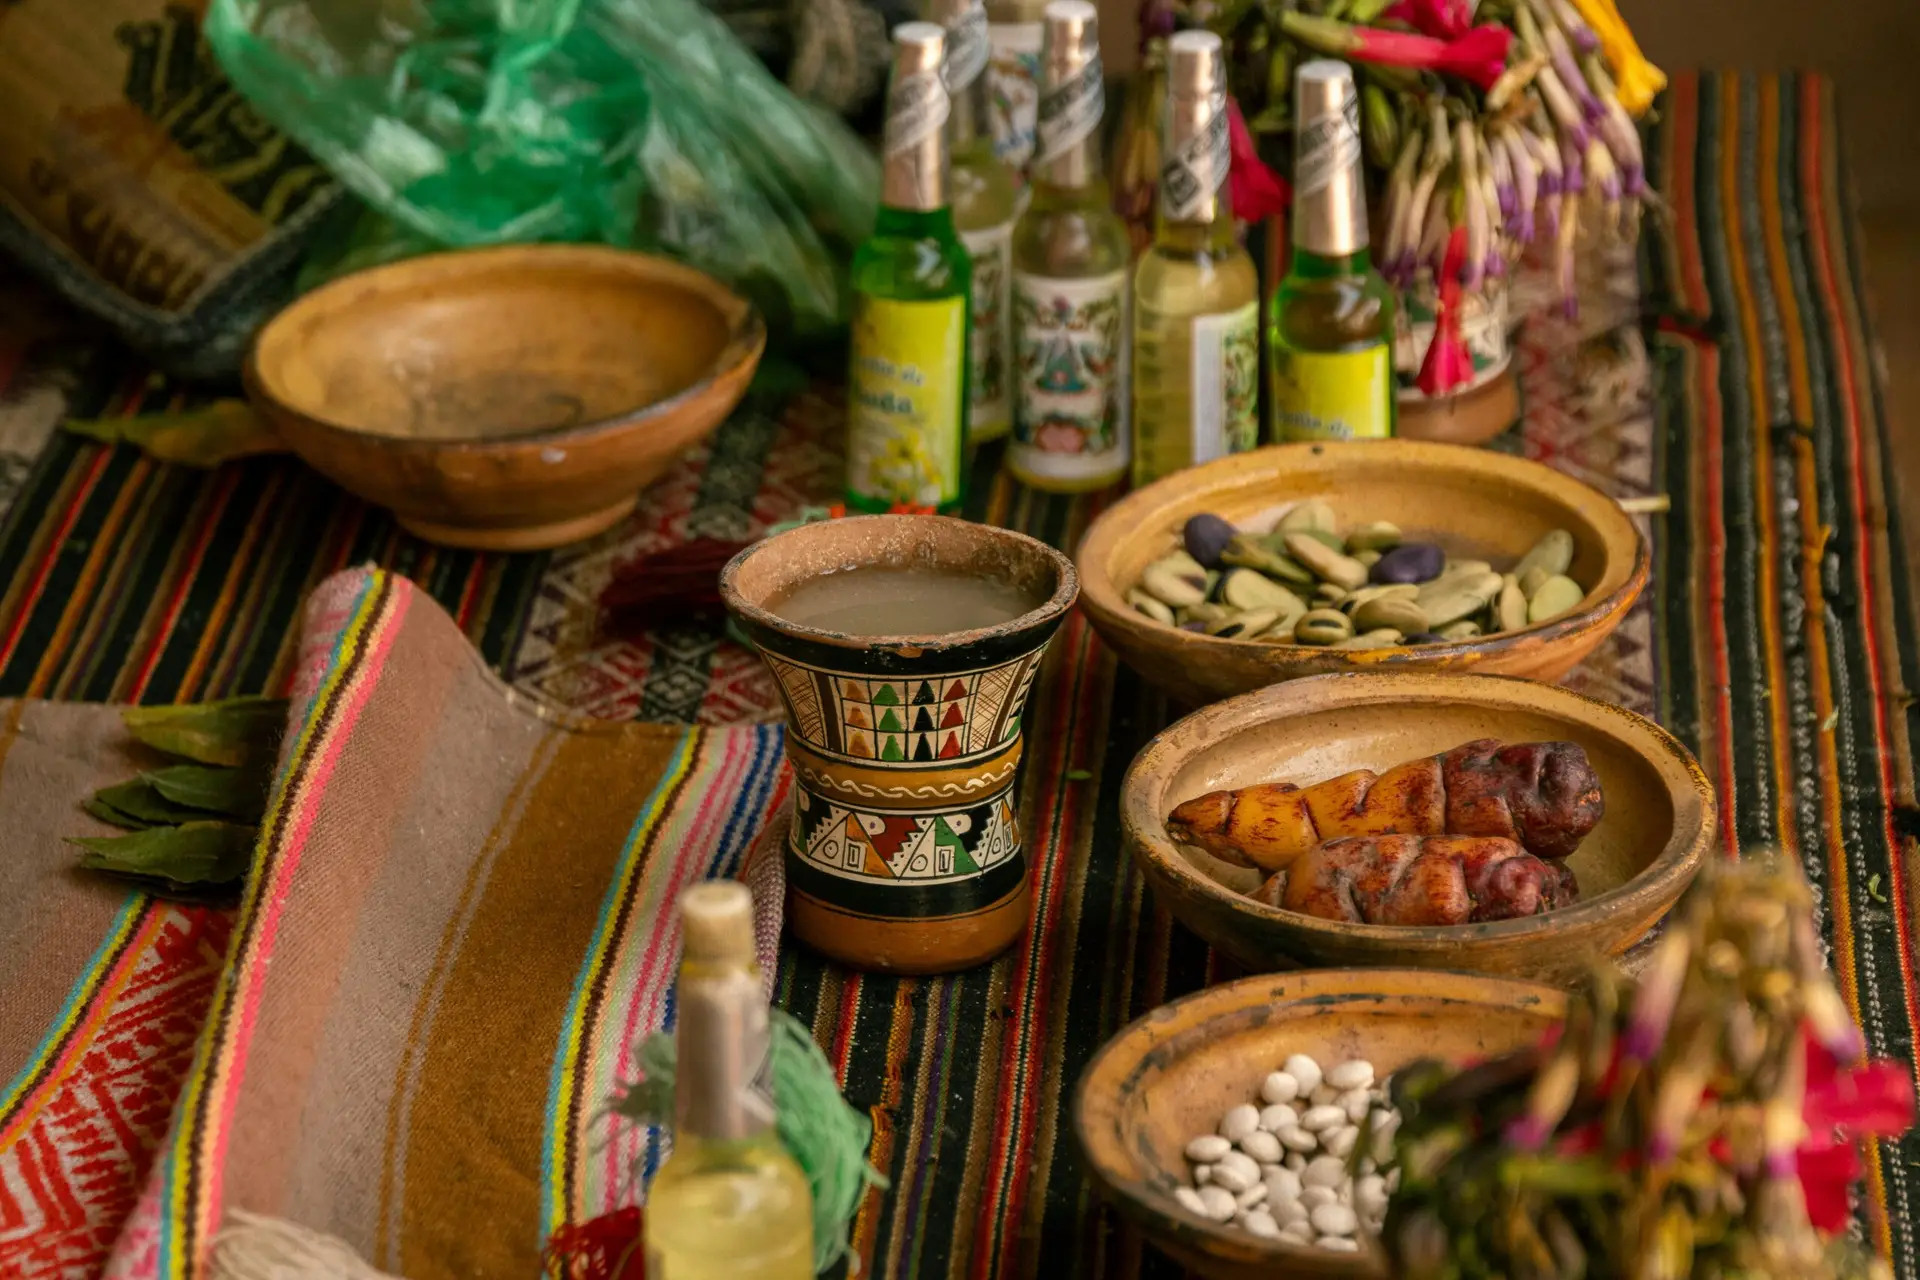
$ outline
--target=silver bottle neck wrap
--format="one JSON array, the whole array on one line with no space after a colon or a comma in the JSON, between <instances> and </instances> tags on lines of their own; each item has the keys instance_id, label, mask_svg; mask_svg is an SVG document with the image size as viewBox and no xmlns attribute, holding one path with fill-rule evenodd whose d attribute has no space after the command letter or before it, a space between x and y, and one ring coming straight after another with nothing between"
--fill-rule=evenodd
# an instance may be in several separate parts
<instances>
[{"instance_id":1,"label":"silver bottle neck wrap","mask_svg":"<svg viewBox=\"0 0 1920 1280\"><path fill-rule=\"evenodd\" d=\"M1164 220L1181 223L1211 223L1223 214L1221 195L1229 176L1230 154L1223 46L1219 37L1211 32L1190 31L1175 34L1169 42L1169 93L1163 140L1164 161L1158 183L1159 213Z\"/></svg>"},{"instance_id":2,"label":"silver bottle neck wrap","mask_svg":"<svg viewBox=\"0 0 1920 1280\"><path fill-rule=\"evenodd\" d=\"M946 35L942 27L926 22L910 22L894 28L894 56L882 141L883 180L881 198L884 205L898 210L929 211L944 207L948 202L945 130L951 106L943 75Z\"/></svg>"},{"instance_id":3,"label":"silver bottle neck wrap","mask_svg":"<svg viewBox=\"0 0 1920 1280\"><path fill-rule=\"evenodd\" d=\"M1033 171L1036 179L1058 187L1081 187L1099 178L1100 127L1104 113L1104 74L1099 49L1097 11L1084 0L1053 0L1045 9Z\"/></svg>"},{"instance_id":4,"label":"silver bottle neck wrap","mask_svg":"<svg viewBox=\"0 0 1920 1280\"><path fill-rule=\"evenodd\" d=\"M991 86L987 72L991 55L987 12L983 0L930 0L926 14L927 20L938 24L946 31L944 80L952 104L948 126L953 150L990 137Z\"/></svg>"},{"instance_id":5,"label":"silver bottle neck wrap","mask_svg":"<svg viewBox=\"0 0 1920 1280\"><path fill-rule=\"evenodd\" d=\"M1299 248L1328 257L1343 257L1368 248L1369 238L1363 175L1358 94L1348 65L1335 60L1317 60L1300 67L1296 73L1296 135L1293 243Z\"/></svg>"}]
</instances>

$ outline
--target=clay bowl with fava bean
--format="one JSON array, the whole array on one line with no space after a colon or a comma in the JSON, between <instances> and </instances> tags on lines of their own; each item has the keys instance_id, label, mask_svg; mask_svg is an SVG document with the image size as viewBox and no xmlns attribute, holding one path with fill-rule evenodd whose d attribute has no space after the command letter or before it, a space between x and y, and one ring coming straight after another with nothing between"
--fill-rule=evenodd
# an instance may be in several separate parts
<instances>
[{"instance_id":1,"label":"clay bowl with fava bean","mask_svg":"<svg viewBox=\"0 0 1920 1280\"><path fill-rule=\"evenodd\" d=\"M1265 1102L1267 1078L1297 1054L1324 1065L1365 1061L1380 1080L1421 1057L1462 1065L1534 1044L1565 1015L1565 996L1555 988L1524 981L1433 970L1348 969L1250 977L1175 1000L1127 1027L1098 1051L1080 1078L1073 1102L1073 1125L1085 1167L1105 1196L1158 1248L1210 1280L1258 1280L1278 1276L1359 1280L1390 1275L1384 1258L1364 1225L1352 1234L1361 1249L1345 1253L1252 1231L1246 1219L1218 1221L1175 1193L1193 1187L1196 1162L1187 1155L1195 1136L1216 1134L1230 1108ZM1276 1186L1270 1169L1263 1184Z\"/></svg>"},{"instance_id":2,"label":"clay bowl with fava bean","mask_svg":"<svg viewBox=\"0 0 1920 1280\"><path fill-rule=\"evenodd\" d=\"M1632 519L1609 496L1541 464L1471 447L1396 440L1275 446L1181 471L1128 496L1095 521L1077 553L1083 607L1101 637L1141 675L1187 705L1200 705L1287 679L1346 671L1417 670L1508 674L1556 682L1583 659L1622 621L1649 578L1649 549ZM1201 516L1216 517L1217 538L1189 540L1188 523ZM1186 560L1191 546L1205 562Z\"/></svg>"},{"instance_id":3,"label":"clay bowl with fava bean","mask_svg":"<svg viewBox=\"0 0 1920 1280\"><path fill-rule=\"evenodd\" d=\"M1570 981L1596 959L1621 954L1648 933L1692 881L1711 838L1716 808L1711 786L1688 750L1661 727L1628 710L1552 685L1514 678L1410 672L1322 676L1283 683L1205 707L1157 734L1135 758L1121 786L1121 821L1129 851L1161 902L1192 930L1254 971L1323 966L1408 966L1469 970L1556 982Z\"/></svg>"}]
</instances>

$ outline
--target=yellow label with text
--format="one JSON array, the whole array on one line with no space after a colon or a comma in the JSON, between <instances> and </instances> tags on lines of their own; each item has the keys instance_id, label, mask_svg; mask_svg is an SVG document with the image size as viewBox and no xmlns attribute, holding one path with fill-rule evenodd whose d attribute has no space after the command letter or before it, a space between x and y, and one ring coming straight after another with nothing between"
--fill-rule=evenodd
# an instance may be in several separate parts
<instances>
[{"instance_id":1,"label":"yellow label with text","mask_svg":"<svg viewBox=\"0 0 1920 1280\"><path fill-rule=\"evenodd\" d=\"M965 368L968 311L965 297L926 301L901 301L860 296L853 316L849 403L848 488L854 494L874 502L942 507L959 500L964 460Z\"/></svg>"},{"instance_id":2,"label":"yellow label with text","mask_svg":"<svg viewBox=\"0 0 1920 1280\"><path fill-rule=\"evenodd\" d=\"M1397 398L1391 346L1383 343L1359 351L1335 353L1301 352L1279 349L1274 352L1272 387L1274 435L1280 442L1384 438L1392 436Z\"/></svg>"}]
</instances>

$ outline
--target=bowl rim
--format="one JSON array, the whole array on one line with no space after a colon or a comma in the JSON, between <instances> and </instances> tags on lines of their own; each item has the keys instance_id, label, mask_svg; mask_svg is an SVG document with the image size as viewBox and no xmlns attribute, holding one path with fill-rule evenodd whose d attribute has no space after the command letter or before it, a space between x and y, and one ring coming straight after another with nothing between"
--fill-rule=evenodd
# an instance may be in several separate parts
<instances>
[{"instance_id":1,"label":"bowl rim","mask_svg":"<svg viewBox=\"0 0 1920 1280\"><path fill-rule=\"evenodd\" d=\"M1265 665L1290 666L1315 660L1363 669L1484 659L1512 648L1548 645L1624 617L1651 577L1651 550L1645 534L1612 496L1544 464L1468 445L1399 439L1276 444L1220 459L1166 477L1133 492L1095 518L1074 557L1082 580L1082 599L1091 617L1112 625L1136 624L1141 634L1164 634L1174 643L1200 646L1188 652L1198 661L1213 653L1260 659ZM1200 482L1204 479L1227 479L1246 467L1248 459L1321 456L1330 450L1377 449L1388 446L1417 465L1463 462L1470 456L1497 473L1531 481L1568 507L1592 506L1594 522L1615 522L1613 532L1630 534L1634 550L1625 579L1611 592L1551 621L1469 640L1366 650L1343 650L1313 645L1267 643L1184 631L1154 622L1126 604L1121 590L1104 568L1123 538L1160 504L1155 491L1177 481L1201 494L1219 486Z\"/></svg>"},{"instance_id":2,"label":"bowl rim","mask_svg":"<svg viewBox=\"0 0 1920 1280\"><path fill-rule=\"evenodd\" d=\"M764 352L768 336L763 316L749 300L710 274L663 256L609 245L536 243L457 248L409 257L350 272L297 297L262 324L249 343L240 374L249 400L269 411L293 415L314 429L395 449L431 453L487 451L497 446L520 446L535 442L566 444L667 417L743 367L753 366ZM387 295L406 287L394 278L410 275L436 279L473 270L477 259L535 257L557 265L563 261L632 277L643 263L649 277L679 284L713 304L728 328L726 340L713 360L693 382L664 398L605 417L561 427L532 429L478 436L425 438L360 427L319 415L277 394L259 367L260 352L276 331L297 321L304 311L324 300L357 290Z\"/></svg>"},{"instance_id":3,"label":"bowl rim","mask_svg":"<svg viewBox=\"0 0 1920 1280\"><path fill-rule=\"evenodd\" d=\"M1120 796L1120 827L1134 858L1146 873L1165 875L1281 931L1332 939L1349 944L1414 948L1510 941L1554 930L1601 926L1626 900L1674 901L1697 872L1714 827L1718 807L1711 783L1692 753L1662 725L1626 708L1555 685L1504 674L1408 671L1327 673L1274 684L1205 706L1158 732L1134 758L1123 779ZM1186 859L1165 832L1162 794L1149 795L1148 773L1158 767L1178 768L1171 735L1190 725L1212 742L1242 726L1264 722L1296 700L1315 703L1295 711L1304 714L1406 700L1514 707L1538 714L1543 699L1597 710L1658 750L1691 786L1684 792L1668 780L1675 809L1674 827L1661 851L1645 868L1622 884L1570 906L1533 916L1452 926L1387 925L1334 921L1266 905L1215 881ZM1664 777L1658 757L1649 757ZM1688 831L1688 811L1696 816Z\"/></svg>"},{"instance_id":4,"label":"bowl rim","mask_svg":"<svg viewBox=\"0 0 1920 1280\"><path fill-rule=\"evenodd\" d=\"M1171 1234L1175 1242L1225 1244L1255 1263L1311 1256L1328 1268L1340 1264L1310 1247L1228 1231L1220 1224L1192 1213L1170 1198L1150 1192L1146 1178L1129 1181L1125 1171L1111 1160L1107 1142L1096 1140L1092 1130L1096 1117L1088 1099L1098 1084L1117 1088L1112 1118L1118 1119L1117 1086L1136 1072L1148 1051L1136 1051L1125 1075L1107 1079L1122 1068L1116 1056L1133 1050L1152 1024L1176 1020L1192 1005L1205 1002L1225 1006L1204 1022L1231 1016L1258 1001L1273 1005L1275 983L1289 987L1284 1002L1293 1006L1338 997L1428 997L1472 1007L1492 1004L1499 995L1507 1007L1521 1008L1523 1000L1537 1001L1549 1014L1557 1004L1564 1015L1568 992L1551 984L1523 978L1447 968L1396 967L1315 968L1251 975L1191 992L1159 1005L1122 1027L1097 1048L1074 1083L1070 1107L1072 1128L1084 1168L1108 1199L1142 1226ZM1377 1244L1371 1254L1364 1249L1350 1259L1356 1275L1371 1274L1364 1259L1380 1257Z\"/></svg>"}]
</instances>

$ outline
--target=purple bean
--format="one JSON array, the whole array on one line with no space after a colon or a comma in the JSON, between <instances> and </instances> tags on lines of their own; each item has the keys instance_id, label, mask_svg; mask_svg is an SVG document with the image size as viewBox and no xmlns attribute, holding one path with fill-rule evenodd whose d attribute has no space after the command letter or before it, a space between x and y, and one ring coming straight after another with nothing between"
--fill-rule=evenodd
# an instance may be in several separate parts
<instances>
[{"instance_id":1,"label":"purple bean","mask_svg":"<svg viewBox=\"0 0 1920 1280\"><path fill-rule=\"evenodd\" d=\"M1445 554L1438 545L1426 543L1404 543L1383 554L1370 571L1370 580L1375 583L1386 584L1423 583L1439 576L1445 564Z\"/></svg>"},{"instance_id":2,"label":"purple bean","mask_svg":"<svg viewBox=\"0 0 1920 1280\"><path fill-rule=\"evenodd\" d=\"M1190 518L1183 528L1183 542L1188 555L1205 567L1214 568L1219 566L1221 556L1236 533L1234 526L1223 518L1211 513L1201 513Z\"/></svg>"}]
</instances>

